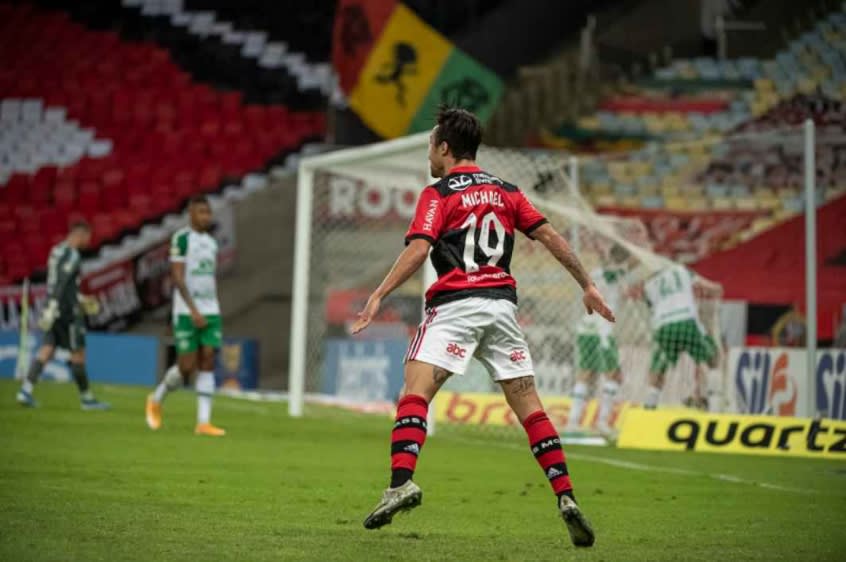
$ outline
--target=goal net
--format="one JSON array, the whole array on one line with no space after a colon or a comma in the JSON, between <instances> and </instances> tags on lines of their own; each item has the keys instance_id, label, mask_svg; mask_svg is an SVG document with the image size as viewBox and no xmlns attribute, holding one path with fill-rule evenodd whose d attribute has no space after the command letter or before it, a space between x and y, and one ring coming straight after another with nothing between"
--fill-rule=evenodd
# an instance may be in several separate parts
<instances>
[{"instance_id":1,"label":"goal net","mask_svg":"<svg viewBox=\"0 0 846 562\"><path fill-rule=\"evenodd\" d=\"M558 152L481 147L478 160L483 169L521 187L536 206L569 241L611 301L618 321L613 326L596 317L586 318L579 287L541 245L519 235L516 240L511 268L518 284L519 320L527 337L536 373L536 383L548 409L560 426L568 422L570 392L578 373L585 373L595 398L604 378L619 370L623 380L611 424L622 410L645 400L650 372L661 373L665 382L660 401L661 406L681 405L699 390L711 399L712 408L721 408L727 394L720 363L723 353L718 330L721 286L692 275L683 267L651 251L644 226L636 219L598 215L577 192L577 165ZM427 172L427 134L306 158L300 165L290 377L291 414L302 415L304 399L320 399L364 410L389 411L402 385L404 354L422 316L422 295L431 278L423 270L386 300L377 321L361 335L353 338L348 331L371 291L378 285L404 246L404 237L422 187L432 181ZM475 360L467 374L450 378L435 403L439 424L488 425L515 425L497 387ZM664 322L688 298L699 333ZM595 424L598 406L595 399L588 403L578 423L585 429ZM715 348L706 357L701 350L705 335Z\"/></svg>"}]
</instances>

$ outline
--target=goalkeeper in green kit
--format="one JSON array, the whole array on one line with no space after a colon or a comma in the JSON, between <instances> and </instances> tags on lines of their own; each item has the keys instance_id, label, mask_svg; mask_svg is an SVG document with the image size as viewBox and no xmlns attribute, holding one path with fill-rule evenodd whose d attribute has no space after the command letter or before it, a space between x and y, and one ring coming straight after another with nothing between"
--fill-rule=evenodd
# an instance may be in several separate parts
<instances>
[{"instance_id":1,"label":"goalkeeper in green kit","mask_svg":"<svg viewBox=\"0 0 846 562\"><path fill-rule=\"evenodd\" d=\"M79 390L82 410L109 410L109 405L96 399L90 389L86 368L85 340L86 328L83 313L90 315L98 314L99 304L95 299L83 296L79 291L81 272L80 250L88 246L91 236L90 226L84 222L78 222L73 224L66 239L52 248L49 255L47 285L48 301L38 323L44 334L44 340L16 396L17 402L26 407L36 407L33 390L46 364L54 355L56 348L63 348L70 352L70 371Z\"/></svg>"}]
</instances>

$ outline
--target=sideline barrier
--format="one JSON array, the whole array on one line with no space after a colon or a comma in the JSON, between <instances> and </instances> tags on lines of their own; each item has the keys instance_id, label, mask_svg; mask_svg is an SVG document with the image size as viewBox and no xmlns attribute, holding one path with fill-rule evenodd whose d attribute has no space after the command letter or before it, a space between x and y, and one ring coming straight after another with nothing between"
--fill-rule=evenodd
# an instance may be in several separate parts
<instances>
[{"instance_id":1,"label":"sideline barrier","mask_svg":"<svg viewBox=\"0 0 846 562\"><path fill-rule=\"evenodd\" d=\"M846 460L846 421L827 419L814 420L806 418L720 414L678 410L646 410L631 407L626 413L617 445L621 448L783 456L792 456Z\"/></svg>"},{"instance_id":2,"label":"sideline barrier","mask_svg":"<svg viewBox=\"0 0 846 562\"><path fill-rule=\"evenodd\" d=\"M435 401L436 419L441 422L446 422L470 425L505 426L516 426L520 425L502 394L484 393L467 393L441 390ZM565 430L569 417L571 402L570 397L541 396L547 414L560 433ZM595 425L598 412L598 400L592 399L586 405L580 426L583 429L589 429ZM623 415L630 407L626 401L616 404L609 421L610 425L617 427Z\"/></svg>"},{"instance_id":3,"label":"sideline barrier","mask_svg":"<svg viewBox=\"0 0 846 562\"><path fill-rule=\"evenodd\" d=\"M88 374L91 381L97 383L132 384L151 386L156 382L159 370L159 357L160 343L157 337L123 334L116 334L89 332L86 337L86 350ZM0 331L0 378L10 378L15 376L18 355L19 333L15 331ZM67 353L61 350L45 368L43 379L64 382L72 380L67 362ZM33 334L28 344L30 359L36 352L41 340L41 334Z\"/></svg>"},{"instance_id":4,"label":"sideline barrier","mask_svg":"<svg viewBox=\"0 0 846 562\"><path fill-rule=\"evenodd\" d=\"M805 417L818 416L839 420L846 420L846 349L817 349L817 364L814 372L808 377L806 365L806 352L802 349L775 347L730 348L728 356L729 375L734 389L731 397L734 411L745 414L770 414ZM810 396L814 397L813 406L811 410Z\"/></svg>"}]
</instances>

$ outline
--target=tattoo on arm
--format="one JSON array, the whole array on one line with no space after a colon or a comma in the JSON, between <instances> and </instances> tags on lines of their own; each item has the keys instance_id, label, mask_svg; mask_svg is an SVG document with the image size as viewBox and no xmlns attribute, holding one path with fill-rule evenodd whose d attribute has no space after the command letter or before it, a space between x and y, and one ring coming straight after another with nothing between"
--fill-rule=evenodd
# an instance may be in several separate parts
<instances>
[{"instance_id":1,"label":"tattoo on arm","mask_svg":"<svg viewBox=\"0 0 846 562\"><path fill-rule=\"evenodd\" d=\"M433 379L435 383L440 386L451 376L451 373L445 369L438 367L434 367L433 374Z\"/></svg>"},{"instance_id":2,"label":"tattoo on arm","mask_svg":"<svg viewBox=\"0 0 846 562\"><path fill-rule=\"evenodd\" d=\"M550 227L548 232L545 230L543 237L539 238L550 252L568 271L581 287L583 289L587 288L591 283L590 277L574 252L565 239L556 231ZM550 225L544 225L544 228Z\"/></svg>"},{"instance_id":3,"label":"tattoo on arm","mask_svg":"<svg viewBox=\"0 0 846 562\"><path fill-rule=\"evenodd\" d=\"M527 396L535 391L534 377L530 376L520 377L520 378L503 381L507 392L512 395L523 397Z\"/></svg>"}]
</instances>

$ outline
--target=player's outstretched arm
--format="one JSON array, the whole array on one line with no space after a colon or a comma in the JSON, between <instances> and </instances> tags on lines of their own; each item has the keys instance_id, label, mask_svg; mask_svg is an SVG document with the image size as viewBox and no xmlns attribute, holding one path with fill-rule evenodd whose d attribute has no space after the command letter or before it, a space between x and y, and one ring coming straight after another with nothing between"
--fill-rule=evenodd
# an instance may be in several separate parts
<instances>
[{"instance_id":1,"label":"player's outstretched arm","mask_svg":"<svg viewBox=\"0 0 846 562\"><path fill-rule=\"evenodd\" d=\"M358 318L353 325L351 329L352 334L357 334L366 328L378 312L381 304L381 300L406 281L422 266L429 254L430 244L426 239L413 239L399 256L391 269L377 289L370 296L363 310L358 314Z\"/></svg>"},{"instance_id":2,"label":"player's outstretched arm","mask_svg":"<svg viewBox=\"0 0 846 562\"><path fill-rule=\"evenodd\" d=\"M615 321L614 315L597 289L593 284L589 275L565 239L548 223L539 227L531 233L533 238L541 242L554 257L563 265L582 288L584 292L583 300L586 310L590 314L596 312L611 323Z\"/></svg>"}]
</instances>

